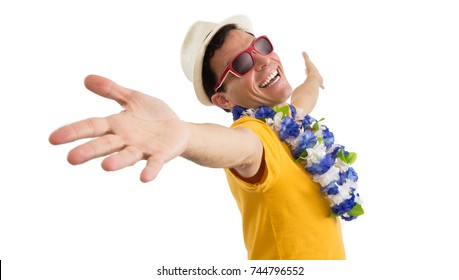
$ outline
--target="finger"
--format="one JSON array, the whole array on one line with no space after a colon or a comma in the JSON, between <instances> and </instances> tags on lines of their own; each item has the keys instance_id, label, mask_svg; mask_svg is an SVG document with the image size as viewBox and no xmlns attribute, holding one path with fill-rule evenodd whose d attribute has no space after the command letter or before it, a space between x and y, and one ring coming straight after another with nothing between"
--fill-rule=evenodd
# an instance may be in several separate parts
<instances>
[{"instance_id":1,"label":"finger","mask_svg":"<svg viewBox=\"0 0 459 280\"><path fill-rule=\"evenodd\" d=\"M51 133L49 140L50 143L56 145L72 142L79 139L95 137L101 136L109 132L110 130L109 124L105 118L89 118L89 119L73 123L69 125L64 126Z\"/></svg>"},{"instance_id":2,"label":"finger","mask_svg":"<svg viewBox=\"0 0 459 280\"><path fill-rule=\"evenodd\" d=\"M85 78L84 83L87 89L101 96L117 101L121 106L125 106L127 103L131 94L135 91L121 86L109 79L100 76L94 75L90 75Z\"/></svg>"},{"instance_id":3,"label":"finger","mask_svg":"<svg viewBox=\"0 0 459 280\"><path fill-rule=\"evenodd\" d=\"M303 56L305 62L306 70L307 73L315 67L311 61L308 54L306 52L302 52Z\"/></svg>"},{"instance_id":4,"label":"finger","mask_svg":"<svg viewBox=\"0 0 459 280\"><path fill-rule=\"evenodd\" d=\"M137 149L132 146L128 146L117 153L108 157L102 161L102 168L107 171L114 171L119 170L126 167L131 166L143 159L143 153Z\"/></svg>"},{"instance_id":5,"label":"finger","mask_svg":"<svg viewBox=\"0 0 459 280\"><path fill-rule=\"evenodd\" d=\"M121 150L124 146L124 144L120 137L110 134L98 138L81 145L71 150L68 155L68 159L69 163L74 164L80 164L96 158L108 155Z\"/></svg>"},{"instance_id":6,"label":"finger","mask_svg":"<svg viewBox=\"0 0 459 280\"><path fill-rule=\"evenodd\" d=\"M305 63L306 69L306 74L308 75L312 73L313 72L317 72L318 74L318 70L317 69L310 59L308 54L304 51L302 52ZM320 78L321 82L319 86L320 86L320 88L324 89L323 81L322 78Z\"/></svg>"},{"instance_id":7,"label":"finger","mask_svg":"<svg viewBox=\"0 0 459 280\"><path fill-rule=\"evenodd\" d=\"M140 180L145 183L149 182L155 179L159 173L163 166L165 162L159 158L152 156L147 160L147 164L143 170L140 177Z\"/></svg>"},{"instance_id":8,"label":"finger","mask_svg":"<svg viewBox=\"0 0 459 280\"><path fill-rule=\"evenodd\" d=\"M306 65L308 61L310 61L309 57L307 53L303 51L302 53L305 63Z\"/></svg>"}]
</instances>

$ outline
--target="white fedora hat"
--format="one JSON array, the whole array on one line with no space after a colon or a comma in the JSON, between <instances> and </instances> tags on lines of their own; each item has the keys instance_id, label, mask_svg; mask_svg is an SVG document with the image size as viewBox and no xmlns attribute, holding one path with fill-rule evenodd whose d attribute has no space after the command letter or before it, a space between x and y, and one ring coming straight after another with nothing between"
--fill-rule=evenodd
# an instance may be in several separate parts
<instances>
[{"instance_id":1,"label":"white fedora hat","mask_svg":"<svg viewBox=\"0 0 459 280\"><path fill-rule=\"evenodd\" d=\"M242 15L238 15L227 19L219 23L200 21L195 22L190 28L183 42L181 52L181 62L182 68L187 78L193 83L195 92L199 101L205 105L213 105L206 94L203 86L202 77L202 72L203 60L206 49L210 41L220 28L228 24L234 24L243 30L254 34L251 23L248 17Z\"/></svg>"}]
</instances>

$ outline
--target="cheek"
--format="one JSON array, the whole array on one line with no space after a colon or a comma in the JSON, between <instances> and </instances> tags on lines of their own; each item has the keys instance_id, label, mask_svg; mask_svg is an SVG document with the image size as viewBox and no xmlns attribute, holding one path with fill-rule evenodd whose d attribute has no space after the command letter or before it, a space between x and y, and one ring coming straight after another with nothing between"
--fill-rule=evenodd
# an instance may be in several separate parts
<instances>
[{"instance_id":1,"label":"cheek","mask_svg":"<svg viewBox=\"0 0 459 280\"><path fill-rule=\"evenodd\" d=\"M238 102L246 96L247 96L246 91L247 91L245 87L239 83L235 82L233 82L228 85L227 86L226 90L226 94L229 98L231 100L235 102Z\"/></svg>"},{"instance_id":2,"label":"cheek","mask_svg":"<svg viewBox=\"0 0 459 280\"><path fill-rule=\"evenodd\" d=\"M231 75L231 77L227 77L227 88L226 86L227 91L236 94L243 92L251 91L253 87L252 80L252 78L248 75L242 78L235 77L234 75Z\"/></svg>"}]
</instances>

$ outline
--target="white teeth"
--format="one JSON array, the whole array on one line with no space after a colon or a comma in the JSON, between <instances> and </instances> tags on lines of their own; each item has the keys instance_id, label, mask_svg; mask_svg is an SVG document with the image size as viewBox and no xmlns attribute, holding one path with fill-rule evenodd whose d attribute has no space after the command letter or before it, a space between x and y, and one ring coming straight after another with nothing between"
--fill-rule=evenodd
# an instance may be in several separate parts
<instances>
[{"instance_id":1,"label":"white teeth","mask_svg":"<svg viewBox=\"0 0 459 280\"><path fill-rule=\"evenodd\" d=\"M262 88L266 87L272 79L278 75L278 71L276 70L268 76L268 78L259 86Z\"/></svg>"}]
</instances>

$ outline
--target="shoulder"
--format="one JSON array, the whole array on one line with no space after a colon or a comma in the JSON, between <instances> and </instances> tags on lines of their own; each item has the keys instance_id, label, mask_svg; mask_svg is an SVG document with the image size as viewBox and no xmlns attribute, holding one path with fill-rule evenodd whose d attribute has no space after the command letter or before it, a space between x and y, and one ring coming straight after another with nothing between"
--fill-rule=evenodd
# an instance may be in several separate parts
<instances>
[{"instance_id":1,"label":"shoulder","mask_svg":"<svg viewBox=\"0 0 459 280\"><path fill-rule=\"evenodd\" d=\"M250 117L243 117L235 121L231 126L231 128L238 129L244 128L248 128L257 134L264 134L273 135L275 136L276 134L266 123L257 119Z\"/></svg>"},{"instance_id":2,"label":"shoulder","mask_svg":"<svg viewBox=\"0 0 459 280\"><path fill-rule=\"evenodd\" d=\"M266 162L268 169L272 169L276 166L281 158L283 158L286 152L287 148L283 146L286 144L282 142L276 132L264 122L254 118L250 117L242 117L233 123L232 128L237 129L243 129L256 136L260 141L262 145L264 153L263 157Z\"/></svg>"},{"instance_id":3,"label":"shoulder","mask_svg":"<svg viewBox=\"0 0 459 280\"><path fill-rule=\"evenodd\" d=\"M281 144L281 142L276 132L272 129L264 122L254 118L250 117L243 117L235 121L230 127L234 129L244 130L252 132L264 143Z\"/></svg>"}]
</instances>

